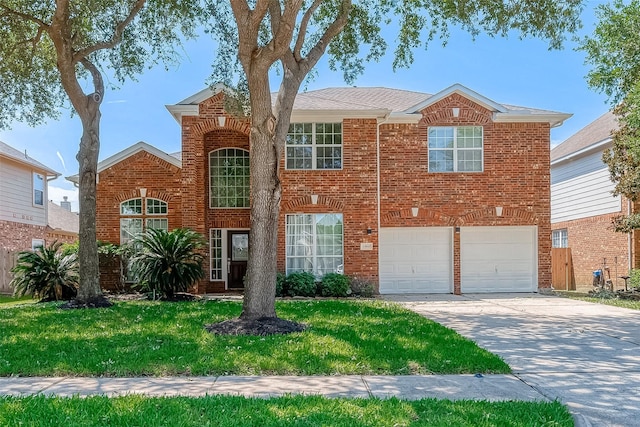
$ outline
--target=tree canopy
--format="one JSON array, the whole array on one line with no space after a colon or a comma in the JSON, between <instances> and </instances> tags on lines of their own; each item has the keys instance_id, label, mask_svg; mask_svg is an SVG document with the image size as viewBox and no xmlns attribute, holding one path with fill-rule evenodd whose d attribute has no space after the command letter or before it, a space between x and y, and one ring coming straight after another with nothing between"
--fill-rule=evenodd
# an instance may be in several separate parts
<instances>
[{"instance_id":1,"label":"tree canopy","mask_svg":"<svg viewBox=\"0 0 640 427\"><path fill-rule=\"evenodd\" d=\"M83 129L77 158L79 163L80 209L79 253L80 277L77 301L80 306L106 305L99 284L98 257L96 234L96 181L99 146L100 107L105 95L104 73L108 71L118 81L136 77L145 67L158 61L172 61L183 34L192 35L192 24L200 14L200 9L187 0L9 0L0 0L0 127L8 127L13 120L23 121L31 125L37 125L49 118L57 118L62 110L69 107L79 115Z\"/></svg>"},{"instance_id":2,"label":"tree canopy","mask_svg":"<svg viewBox=\"0 0 640 427\"><path fill-rule=\"evenodd\" d=\"M592 35L584 38L580 47L586 54L586 63L592 66L587 78L589 86L607 95L612 105L613 111L618 120L619 127L612 132L612 148L604 152L603 159L608 166L611 178L615 184L614 195L622 195L633 201L637 200L640 193L640 44L637 39L640 32L640 1L633 0L627 4L620 0L615 0L612 4L600 5L597 10L598 23ZM627 232L640 227L640 214L618 216L614 221L614 228L618 231Z\"/></svg>"}]
</instances>

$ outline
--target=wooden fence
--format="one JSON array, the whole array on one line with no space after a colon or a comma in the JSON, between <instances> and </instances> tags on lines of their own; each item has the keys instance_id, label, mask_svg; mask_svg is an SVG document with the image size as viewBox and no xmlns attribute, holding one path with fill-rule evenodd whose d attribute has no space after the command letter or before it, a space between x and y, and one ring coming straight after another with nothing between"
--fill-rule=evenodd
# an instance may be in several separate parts
<instances>
[{"instance_id":1,"label":"wooden fence","mask_svg":"<svg viewBox=\"0 0 640 427\"><path fill-rule=\"evenodd\" d=\"M4 248L0 248L0 294L12 294L13 290L9 285L12 278L10 271L15 265L18 253L18 251L10 251Z\"/></svg>"},{"instance_id":2,"label":"wooden fence","mask_svg":"<svg viewBox=\"0 0 640 427\"><path fill-rule=\"evenodd\" d=\"M576 285L572 259L570 248L552 248L552 284L555 290L576 290Z\"/></svg>"}]
</instances>

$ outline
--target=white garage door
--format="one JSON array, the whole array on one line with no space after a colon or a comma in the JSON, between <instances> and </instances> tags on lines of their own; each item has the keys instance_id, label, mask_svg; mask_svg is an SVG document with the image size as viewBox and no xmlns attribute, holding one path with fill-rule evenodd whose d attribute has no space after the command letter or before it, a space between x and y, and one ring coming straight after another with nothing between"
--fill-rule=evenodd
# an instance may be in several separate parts
<instances>
[{"instance_id":1,"label":"white garage door","mask_svg":"<svg viewBox=\"0 0 640 427\"><path fill-rule=\"evenodd\" d=\"M381 228L379 241L380 273L380 293L452 293L452 227L423 227L417 228L411 227L393 228Z\"/></svg>"},{"instance_id":2,"label":"white garage door","mask_svg":"<svg viewBox=\"0 0 640 427\"><path fill-rule=\"evenodd\" d=\"M532 292L537 290L537 226L498 226L494 227L461 227L461 293L502 292Z\"/></svg>"}]
</instances>

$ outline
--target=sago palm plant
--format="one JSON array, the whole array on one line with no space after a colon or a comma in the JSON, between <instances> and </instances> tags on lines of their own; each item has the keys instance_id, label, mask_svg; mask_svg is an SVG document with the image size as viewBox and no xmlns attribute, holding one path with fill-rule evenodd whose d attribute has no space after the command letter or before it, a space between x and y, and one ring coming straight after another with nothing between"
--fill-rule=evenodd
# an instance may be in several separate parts
<instances>
[{"instance_id":1,"label":"sago palm plant","mask_svg":"<svg viewBox=\"0 0 640 427\"><path fill-rule=\"evenodd\" d=\"M149 229L138 236L132 243L136 253L130 259L130 268L135 278L144 289L160 293L167 299L172 299L176 292L182 292L187 291L189 287L205 276L202 269L203 257L199 251L203 246L202 236L190 229L179 229L169 232L159 229Z\"/></svg>"},{"instance_id":2,"label":"sago palm plant","mask_svg":"<svg viewBox=\"0 0 640 427\"><path fill-rule=\"evenodd\" d=\"M77 257L75 253L64 253L60 250L63 243L54 242L49 246L38 247L33 251L24 251L19 253L16 265L12 268L13 278L10 283L14 290L14 295L19 296L30 295L45 301L67 299L71 299L76 296L78 287L79 275Z\"/></svg>"}]
</instances>

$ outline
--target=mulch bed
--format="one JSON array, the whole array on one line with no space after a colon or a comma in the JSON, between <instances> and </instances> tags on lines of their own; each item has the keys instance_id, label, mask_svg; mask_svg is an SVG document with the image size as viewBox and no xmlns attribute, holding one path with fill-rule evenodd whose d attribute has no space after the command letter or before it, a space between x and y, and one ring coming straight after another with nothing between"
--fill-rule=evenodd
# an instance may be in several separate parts
<instances>
[{"instance_id":1,"label":"mulch bed","mask_svg":"<svg viewBox=\"0 0 640 427\"><path fill-rule=\"evenodd\" d=\"M267 317L250 320L238 318L228 320L213 324L205 325L206 330L217 335L245 335L262 336L278 334L287 334L295 332L303 332L307 325L275 317Z\"/></svg>"}]
</instances>

